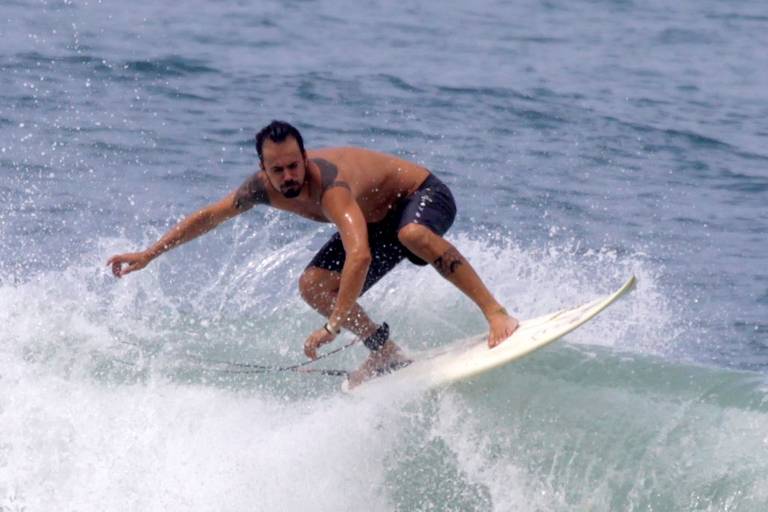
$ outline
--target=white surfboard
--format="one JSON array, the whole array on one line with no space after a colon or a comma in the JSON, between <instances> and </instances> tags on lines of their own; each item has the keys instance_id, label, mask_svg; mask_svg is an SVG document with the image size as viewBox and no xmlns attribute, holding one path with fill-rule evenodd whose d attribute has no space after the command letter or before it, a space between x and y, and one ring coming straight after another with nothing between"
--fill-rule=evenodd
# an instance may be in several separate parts
<instances>
[{"instance_id":1,"label":"white surfboard","mask_svg":"<svg viewBox=\"0 0 768 512\"><path fill-rule=\"evenodd\" d=\"M351 394L366 393L380 387L404 384L409 386L430 388L447 384L472 377L516 360L557 340L593 318L633 288L637 280L632 276L617 290L609 296L596 299L578 307L562 310L532 319L522 321L513 335L495 348L489 349L487 343L487 335L481 335L455 342L449 345L412 355L414 362L406 367L381 377L371 379L350 390L346 381L342 385L342 390Z\"/></svg>"}]
</instances>

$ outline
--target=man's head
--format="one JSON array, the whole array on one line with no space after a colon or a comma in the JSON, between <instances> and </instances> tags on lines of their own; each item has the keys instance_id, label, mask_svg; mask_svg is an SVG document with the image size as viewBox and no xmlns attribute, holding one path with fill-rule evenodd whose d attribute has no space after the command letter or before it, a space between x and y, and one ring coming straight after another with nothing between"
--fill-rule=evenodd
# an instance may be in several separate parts
<instances>
[{"instance_id":1,"label":"man's head","mask_svg":"<svg viewBox=\"0 0 768 512\"><path fill-rule=\"evenodd\" d=\"M303 138L297 129L288 123L275 120L255 134L255 143L261 166L273 187L278 190L287 198L295 198L300 194L306 177L306 155L303 143Z\"/></svg>"}]
</instances>

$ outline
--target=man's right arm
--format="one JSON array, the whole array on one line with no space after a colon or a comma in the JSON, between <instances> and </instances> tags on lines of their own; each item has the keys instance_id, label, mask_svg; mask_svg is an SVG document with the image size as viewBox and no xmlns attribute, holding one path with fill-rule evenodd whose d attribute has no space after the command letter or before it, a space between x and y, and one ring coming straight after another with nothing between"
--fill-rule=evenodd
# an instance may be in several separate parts
<instances>
[{"instance_id":1,"label":"man's right arm","mask_svg":"<svg viewBox=\"0 0 768 512\"><path fill-rule=\"evenodd\" d=\"M144 251L117 255L113 256L108 260L107 265L111 265L113 274L118 278L129 273L143 268L159 255L177 246L187 242L209 231L225 221L243 212L245 208L238 208L235 203L237 190L216 203L211 204L189 215L168 231L160 240ZM127 263L127 267L122 266Z\"/></svg>"},{"instance_id":2,"label":"man's right arm","mask_svg":"<svg viewBox=\"0 0 768 512\"><path fill-rule=\"evenodd\" d=\"M160 240L144 251L111 256L106 265L111 265L113 274L118 278L131 272L142 269L157 256L177 246L187 242L209 231L225 221L249 209L259 203L268 204L268 197L262 181L257 173L245 180L241 186L219 201L209 205L189 215L166 233Z\"/></svg>"}]
</instances>

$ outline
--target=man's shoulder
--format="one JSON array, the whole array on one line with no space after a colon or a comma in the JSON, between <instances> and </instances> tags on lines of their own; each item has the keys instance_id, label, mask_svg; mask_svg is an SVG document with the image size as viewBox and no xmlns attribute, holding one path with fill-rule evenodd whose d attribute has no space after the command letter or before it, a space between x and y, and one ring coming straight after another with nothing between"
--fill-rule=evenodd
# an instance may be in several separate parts
<instances>
[{"instance_id":1,"label":"man's shoulder","mask_svg":"<svg viewBox=\"0 0 768 512\"><path fill-rule=\"evenodd\" d=\"M264 172L259 169L246 178L244 182L235 190L235 206L239 209L247 209L257 204L270 204L265 182Z\"/></svg>"},{"instance_id":2,"label":"man's shoulder","mask_svg":"<svg viewBox=\"0 0 768 512\"><path fill-rule=\"evenodd\" d=\"M329 147L315 148L307 151L307 156L311 159L324 159L330 161L342 160L349 157L355 157L367 155L376 155L381 153L367 148L356 146L341 146L337 147Z\"/></svg>"},{"instance_id":3,"label":"man's shoulder","mask_svg":"<svg viewBox=\"0 0 768 512\"><path fill-rule=\"evenodd\" d=\"M387 167L395 157L383 153L360 147L351 146L324 148L308 151L307 157L323 171L323 183L328 183L328 178L332 181L338 175L352 180L351 176L359 172L367 172L373 169L379 170Z\"/></svg>"},{"instance_id":4,"label":"man's shoulder","mask_svg":"<svg viewBox=\"0 0 768 512\"><path fill-rule=\"evenodd\" d=\"M321 157L317 157L312 159L312 160L319 170L319 176L321 188L321 197L325 195L325 192L336 187L340 187L350 191L350 187L347 181L341 176L339 168L334 162Z\"/></svg>"}]
</instances>

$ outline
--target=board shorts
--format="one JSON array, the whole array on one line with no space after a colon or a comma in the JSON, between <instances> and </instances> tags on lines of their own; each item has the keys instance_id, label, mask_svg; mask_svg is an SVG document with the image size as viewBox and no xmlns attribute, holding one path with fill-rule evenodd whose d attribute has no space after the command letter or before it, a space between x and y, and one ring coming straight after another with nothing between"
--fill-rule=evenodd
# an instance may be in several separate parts
<instances>
[{"instance_id":1,"label":"board shorts","mask_svg":"<svg viewBox=\"0 0 768 512\"><path fill-rule=\"evenodd\" d=\"M441 236L446 233L453 223L456 215L456 206L451 190L439 179L431 173L414 193L396 202L385 218L378 222L367 224L369 245L372 258L361 295L377 282L405 258L417 265L423 266L429 264L409 251L398 239L398 233L401 228L412 223L426 226L435 233ZM312 259L307 268L314 267L341 273L345 260L345 252L340 235L337 231Z\"/></svg>"}]
</instances>

